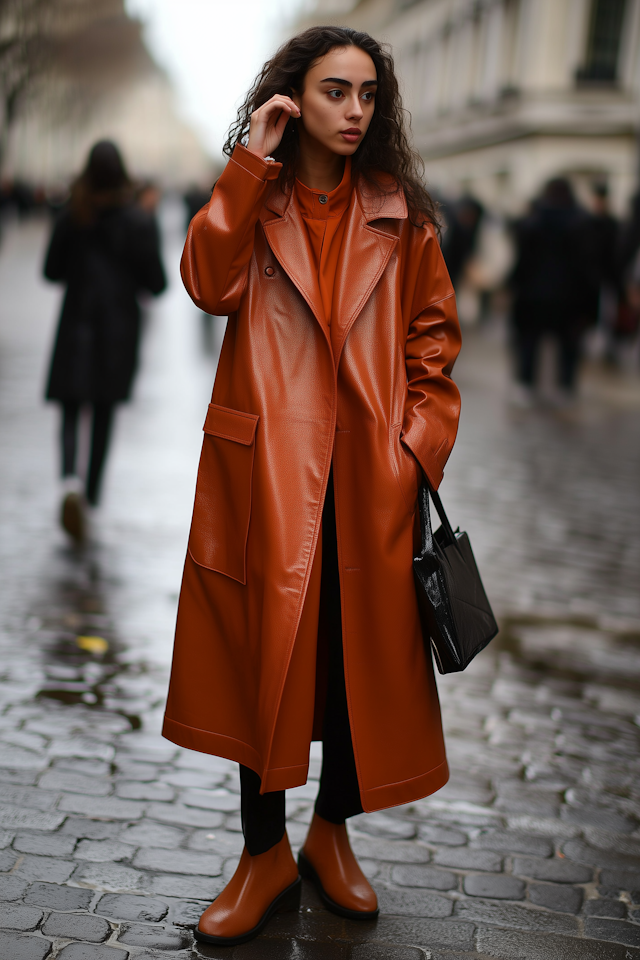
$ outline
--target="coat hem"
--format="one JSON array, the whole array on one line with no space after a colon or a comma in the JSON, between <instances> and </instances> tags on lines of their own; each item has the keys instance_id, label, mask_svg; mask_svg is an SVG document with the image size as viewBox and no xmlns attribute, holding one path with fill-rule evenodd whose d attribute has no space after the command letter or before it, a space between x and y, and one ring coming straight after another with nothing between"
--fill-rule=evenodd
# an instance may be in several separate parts
<instances>
[{"instance_id":1,"label":"coat hem","mask_svg":"<svg viewBox=\"0 0 640 960\"><path fill-rule=\"evenodd\" d=\"M186 725L165 716L162 731L163 737L184 748L221 757L247 766L262 777L261 793L290 789L307 783L308 764L276 768L261 773L261 765L258 753L246 743L237 739ZM418 777L361 791L361 800L364 811L368 813L416 801L436 792L446 784L450 776L446 759L441 765Z\"/></svg>"},{"instance_id":2,"label":"coat hem","mask_svg":"<svg viewBox=\"0 0 640 960\"><path fill-rule=\"evenodd\" d=\"M443 787L449 781L449 769L446 759L442 764L434 768L427 773L415 778L365 790L361 790L361 800L364 811L369 813L416 801L434 793Z\"/></svg>"},{"instance_id":3,"label":"coat hem","mask_svg":"<svg viewBox=\"0 0 640 960\"><path fill-rule=\"evenodd\" d=\"M308 773L308 764L287 767L270 769L265 772L261 793L285 790L304 785L307 781Z\"/></svg>"},{"instance_id":4,"label":"coat hem","mask_svg":"<svg viewBox=\"0 0 640 960\"><path fill-rule=\"evenodd\" d=\"M261 793L290 789L306 784L308 772L308 764L271 769L263 772L259 755L252 747L240 740L183 724L165 716L161 735L179 746L199 752L221 757L241 764L253 770L262 778Z\"/></svg>"},{"instance_id":5,"label":"coat hem","mask_svg":"<svg viewBox=\"0 0 640 960\"><path fill-rule=\"evenodd\" d=\"M221 757L241 764L259 772L261 764L257 751L244 742L237 739L186 725L165 716L162 731L162 736L179 746L199 752Z\"/></svg>"}]
</instances>

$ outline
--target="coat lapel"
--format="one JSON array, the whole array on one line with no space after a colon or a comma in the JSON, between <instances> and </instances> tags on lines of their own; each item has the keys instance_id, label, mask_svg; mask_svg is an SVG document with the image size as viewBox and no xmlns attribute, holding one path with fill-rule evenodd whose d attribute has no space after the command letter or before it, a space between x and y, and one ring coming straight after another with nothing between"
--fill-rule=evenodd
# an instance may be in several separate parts
<instances>
[{"instance_id":1,"label":"coat lapel","mask_svg":"<svg viewBox=\"0 0 640 960\"><path fill-rule=\"evenodd\" d=\"M374 192L361 179L356 185L347 214L347 221L335 282L332 316L331 339L336 367L348 333L378 282L398 242L398 227L395 221L407 218L407 205L402 191L385 194ZM266 200L261 219L268 242L280 264L305 299L323 329L327 334L318 279L315 272L313 255L302 217L291 191L285 193L274 184ZM278 215L270 220L268 210Z\"/></svg>"},{"instance_id":2,"label":"coat lapel","mask_svg":"<svg viewBox=\"0 0 640 960\"><path fill-rule=\"evenodd\" d=\"M348 219L341 250L335 282L332 316L331 336L336 365L349 332L355 321L365 305L386 267L398 241L398 229L395 220L405 218L407 214L406 202L403 194L394 193L388 196L368 193L360 179L355 189L347 215Z\"/></svg>"},{"instance_id":3,"label":"coat lapel","mask_svg":"<svg viewBox=\"0 0 640 960\"><path fill-rule=\"evenodd\" d=\"M284 193L278 188L274 188L264 205L273 212L279 214L278 219L261 218L269 245L280 264L306 301L320 324L326 332L326 326L319 284L315 270L313 253L305 226L298 205L292 201L292 192Z\"/></svg>"}]
</instances>

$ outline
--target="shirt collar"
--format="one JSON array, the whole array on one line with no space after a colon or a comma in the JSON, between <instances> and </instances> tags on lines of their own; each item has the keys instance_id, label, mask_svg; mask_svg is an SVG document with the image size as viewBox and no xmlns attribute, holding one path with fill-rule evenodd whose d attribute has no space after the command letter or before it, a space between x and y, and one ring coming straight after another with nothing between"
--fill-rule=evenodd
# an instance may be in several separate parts
<instances>
[{"instance_id":1,"label":"shirt collar","mask_svg":"<svg viewBox=\"0 0 640 960\"><path fill-rule=\"evenodd\" d=\"M346 157L343 176L339 185L331 191L327 192L307 187L297 178L295 182L295 193L303 219L326 220L341 217L348 207L352 192L351 169L351 157Z\"/></svg>"}]
</instances>

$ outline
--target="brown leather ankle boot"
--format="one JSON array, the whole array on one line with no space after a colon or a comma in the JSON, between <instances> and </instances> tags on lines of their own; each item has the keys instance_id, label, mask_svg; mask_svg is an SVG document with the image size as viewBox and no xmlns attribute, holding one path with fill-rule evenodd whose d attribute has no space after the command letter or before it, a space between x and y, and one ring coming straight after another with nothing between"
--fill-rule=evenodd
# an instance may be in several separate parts
<instances>
[{"instance_id":1,"label":"brown leather ankle boot","mask_svg":"<svg viewBox=\"0 0 640 960\"><path fill-rule=\"evenodd\" d=\"M298 864L301 876L314 882L321 899L327 908L337 914L351 919L374 920L379 912L376 895L361 869L351 849L345 824L338 825L328 822L315 813L304 846L298 855Z\"/></svg>"},{"instance_id":2,"label":"brown leather ankle boot","mask_svg":"<svg viewBox=\"0 0 640 960\"><path fill-rule=\"evenodd\" d=\"M194 932L196 939L201 942L222 946L231 946L245 942L258 935L271 917L277 912L299 909L301 880L286 833L281 841L265 853L253 857L244 849L238 866L229 883L202 915Z\"/></svg>"}]
</instances>

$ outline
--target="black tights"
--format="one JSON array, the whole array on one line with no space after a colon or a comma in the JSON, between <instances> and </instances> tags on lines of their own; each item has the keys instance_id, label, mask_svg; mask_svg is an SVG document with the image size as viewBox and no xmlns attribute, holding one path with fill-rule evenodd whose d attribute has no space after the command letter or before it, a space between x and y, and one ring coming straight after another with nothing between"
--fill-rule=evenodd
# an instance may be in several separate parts
<instances>
[{"instance_id":1,"label":"black tights","mask_svg":"<svg viewBox=\"0 0 640 960\"><path fill-rule=\"evenodd\" d=\"M323 744L323 763L319 790L315 808L319 816L332 823L343 824L347 818L363 812L359 789L350 728L344 674L341 617L340 585L338 566L333 477L331 472L326 496L322 522L323 543L320 602L321 635L328 637L328 681L322 734ZM275 791L260 795L260 777L252 770L240 765L242 826L247 850L252 857L267 851L281 840L285 831L285 791Z\"/></svg>"},{"instance_id":2,"label":"black tights","mask_svg":"<svg viewBox=\"0 0 640 960\"><path fill-rule=\"evenodd\" d=\"M110 436L113 419L114 405L109 403L93 403L91 447L86 489L87 499L92 506L98 502L101 482ZM66 400L62 405L62 472L64 477L74 475L76 470L78 423L81 406L80 402Z\"/></svg>"}]
</instances>

